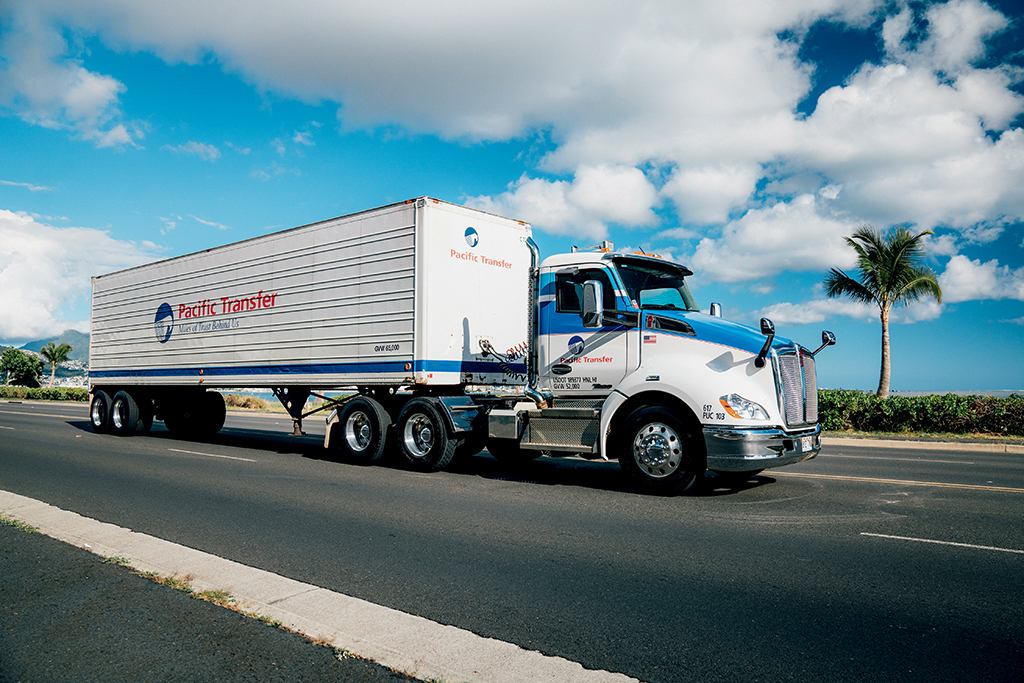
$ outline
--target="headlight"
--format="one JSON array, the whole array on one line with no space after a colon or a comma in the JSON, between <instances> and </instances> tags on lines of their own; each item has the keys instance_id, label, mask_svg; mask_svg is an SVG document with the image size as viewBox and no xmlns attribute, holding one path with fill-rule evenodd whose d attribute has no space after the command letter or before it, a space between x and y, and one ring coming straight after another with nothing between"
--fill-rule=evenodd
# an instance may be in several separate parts
<instances>
[{"instance_id":1,"label":"headlight","mask_svg":"<svg viewBox=\"0 0 1024 683\"><path fill-rule=\"evenodd\" d=\"M724 396L719 399L721 404L728 414L737 419L751 419L768 420L769 417L766 410L760 405L752 401L750 401L736 394Z\"/></svg>"}]
</instances>

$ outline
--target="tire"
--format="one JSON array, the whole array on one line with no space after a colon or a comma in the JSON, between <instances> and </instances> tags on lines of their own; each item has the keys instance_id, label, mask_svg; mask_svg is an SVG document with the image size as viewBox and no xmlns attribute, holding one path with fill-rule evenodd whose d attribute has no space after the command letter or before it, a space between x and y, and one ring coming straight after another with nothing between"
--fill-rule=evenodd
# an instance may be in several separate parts
<instances>
[{"instance_id":1,"label":"tire","mask_svg":"<svg viewBox=\"0 0 1024 683\"><path fill-rule=\"evenodd\" d=\"M463 438L453 457L453 461L456 461L471 457L479 453L486 447L487 441L486 437L478 433L474 432Z\"/></svg>"},{"instance_id":2,"label":"tire","mask_svg":"<svg viewBox=\"0 0 1024 683\"><path fill-rule=\"evenodd\" d=\"M184 395L167 397L162 408L162 412L165 426L173 434L186 437L197 436L207 436L215 434L222 428L226 417L226 406L222 395L218 392L206 391L201 393L191 393Z\"/></svg>"},{"instance_id":3,"label":"tire","mask_svg":"<svg viewBox=\"0 0 1024 683\"><path fill-rule=\"evenodd\" d=\"M354 464L368 465L378 463L385 453L391 422L390 416L376 400L361 395L346 402L340 411L338 421L329 426L332 430L330 442L333 451L336 447L344 460Z\"/></svg>"},{"instance_id":4,"label":"tire","mask_svg":"<svg viewBox=\"0 0 1024 683\"><path fill-rule=\"evenodd\" d=\"M424 397L412 399L406 403L399 415L396 425L396 437L399 453L405 465L411 469L423 472L428 472L442 469L450 463L462 439L449 438L444 418L436 400Z\"/></svg>"},{"instance_id":5,"label":"tire","mask_svg":"<svg viewBox=\"0 0 1024 683\"><path fill-rule=\"evenodd\" d=\"M489 439L487 443L487 449L491 456L500 462L507 465L520 465L535 460L543 454L543 451L522 449L519 445L517 441L510 439Z\"/></svg>"},{"instance_id":6,"label":"tire","mask_svg":"<svg viewBox=\"0 0 1024 683\"><path fill-rule=\"evenodd\" d=\"M142 416L138 405L134 398L126 391L118 391L114 396L110 404L109 425L109 433L119 436L132 436L143 431L143 425Z\"/></svg>"},{"instance_id":7,"label":"tire","mask_svg":"<svg viewBox=\"0 0 1024 683\"><path fill-rule=\"evenodd\" d=\"M659 405L639 407L631 413L617 433L614 443L614 451L618 456L620 467L645 491L667 495L681 493L690 489L702 478L706 470L706 449L699 431L690 428L667 407Z\"/></svg>"},{"instance_id":8,"label":"tire","mask_svg":"<svg viewBox=\"0 0 1024 683\"><path fill-rule=\"evenodd\" d=\"M109 422L111 400L110 396L103 390L98 390L94 392L90 407L90 419L94 432L99 434L108 433L110 426L110 420Z\"/></svg>"},{"instance_id":9,"label":"tire","mask_svg":"<svg viewBox=\"0 0 1024 683\"><path fill-rule=\"evenodd\" d=\"M223 396L218 392L208 391L201 395L199 402L201 408L199 416L199 431L204 435L214 435L222 429L226 418L226 405Z\"/></svg>"}]
</instances>

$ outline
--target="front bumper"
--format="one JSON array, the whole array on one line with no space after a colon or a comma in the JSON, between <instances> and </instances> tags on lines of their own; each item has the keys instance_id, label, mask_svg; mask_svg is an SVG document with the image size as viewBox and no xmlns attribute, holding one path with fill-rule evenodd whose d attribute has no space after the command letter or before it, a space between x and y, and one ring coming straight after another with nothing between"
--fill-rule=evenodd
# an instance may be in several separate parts
<instances>
[{"instance_id":1,"label":"front bumper","mask_svg":"<svg viewBox=\"0 0 1024 683\"><path fill-rule=\"evenodd\" d=\"M801 462L815 457L821 449L821 425L816 425L811 429L794 432L788 432L775 428L751 429L720 427L705 427L703 431L707 448L707 468L714 471L731 472L744 472L779 467Z\"/></svg>"}]
</instances>

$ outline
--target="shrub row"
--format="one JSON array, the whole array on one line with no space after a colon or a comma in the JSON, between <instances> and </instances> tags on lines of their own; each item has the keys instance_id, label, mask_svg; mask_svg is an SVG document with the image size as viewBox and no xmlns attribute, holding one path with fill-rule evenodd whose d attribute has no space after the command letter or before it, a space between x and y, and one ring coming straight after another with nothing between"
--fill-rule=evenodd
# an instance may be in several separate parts
<instances>
[{"instance_id":1,"label":"shrub row","mask_svg":"<svg viewBox=\"0 0 1024 683\"><path fill-rule=\"evenodd\" d=\"M89 402L90 398L88 390L84 388L58 387L46 388L31 388L20 386L0 386L0 398L13 399L62 401Z\"/></svg>"},{"instance_id":2,"label":"shrub row","mask_svg":"<svg viewBox=\"0 0 1024 683\"><path fill-rule=\"evenodd\" d=\"M840 390L818 390L819 418L824 431L913 432L963 434L974 433L1020 436L1024 435L1024 397L1016 396L1005 398L982 396L961 396L954 394L918 396L894 396L884 399L860 391Z\"/></svg>"}]
</instances>

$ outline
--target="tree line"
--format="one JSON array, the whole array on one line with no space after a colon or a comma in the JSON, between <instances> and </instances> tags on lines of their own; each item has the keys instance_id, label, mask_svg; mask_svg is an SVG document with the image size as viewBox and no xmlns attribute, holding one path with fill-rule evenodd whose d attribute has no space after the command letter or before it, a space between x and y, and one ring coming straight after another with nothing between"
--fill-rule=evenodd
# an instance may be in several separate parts
<instances>
[{"instance_id":1,"label":"tree line","mask_svg":"<svg viewBox=\"0 0 1024 683\"><path fill-rule=\"evenodd\" d=\"M44 370L44 360L50 364L51 372L48 386L52 387L55 381L56 367L67 360L73 349L70 345L64 343L58 344L50 342L40 350L39 356L27 353L13 347L6 348L0 356L0 372L4 377L4 386L16 385L35 388L41 386L39 380Z\"/></svg>"}]
</instances>

